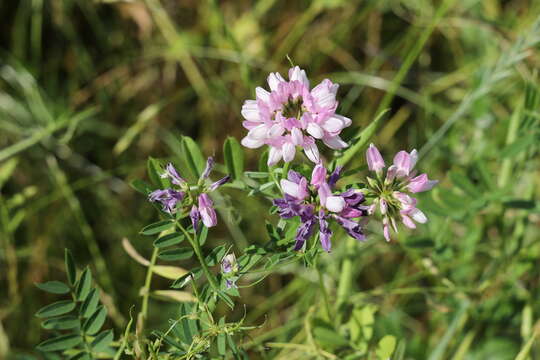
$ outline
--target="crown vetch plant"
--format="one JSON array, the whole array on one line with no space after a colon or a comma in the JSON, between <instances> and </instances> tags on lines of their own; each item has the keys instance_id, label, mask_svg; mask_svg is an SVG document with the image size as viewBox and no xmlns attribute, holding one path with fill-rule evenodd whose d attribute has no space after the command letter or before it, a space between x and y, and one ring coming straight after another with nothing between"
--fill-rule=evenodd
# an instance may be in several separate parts
<instances>
[{"instance_id":1,"label":"crown vetch plant","mask_svg":"<svg viewBox=\"0 0 540 360\"><path fill-rule=\"evenodd\" d=\"M351 125L349 118L336 114L338 85L327 79L311 89L305 71L296 66L289 70L289 80L285 80L278 72L268 75L269 91L257 86L255 100L247 100L242 107L243 126L249 131L240 144L253 149L268 145L267 162L259 171L243 171L243 152L236 139L228 139L224 148L226 167L216 166L213 156L205 160L198 146L189 138L183 137L180 142L182 157L167 163L149 159L149 176L154 185L136 181L133 186L147 196L160 212L161 220L144 228L140 234L156 237L152 258L143 262L148 268L147 280L141 292L142 306L137 321L137 336L130 336L130 325L116 350L112 350L112 332L96 334L98 327L90 320L98 310L84 283L84 273L78 282L64 288L75 293L73 303L55 305L62 313L41 310L39 314L66 315L78 308L79 315L55 322L67 329L68 323L79 326L74 333L60 336L61 347L48 340L39 346L40 351L55 351L85 358L113 354L117 358L125 354L138 358L182 359L235 357L247 359L247 352L239 335L253 328L243 325L244 319L227 323L224 317L216 321L214 317L216 306L220 301L232 308L241 288L256 285L241 279L257 273L268 274L283 264L303 260L306 265L317 269L317 256L331 256L332 245L349 238L363 242L380 237L367 228L368 223L374 221L377 208L382 217L382 234L389 242L391 228L397 233L397 221L414 230L416 223L426 223L427 219L413 195L430 189L438 183L414 170L418 157L416 150L398 152L389 168L378 150L372 143L366 150L367 167L372 173L361 183L346 181L347 176L359 174L336 164L349 144L339 136L343 129ZM216 208L222 206L225 198L219 193L224 187L247 191L248 196L260 196L269 200L269 212L275 215L275 224L267 223L269 242L263 246L256 244L234 251L242 254L237 258L232 250L234 243L227 243L204 252L210 229L218 224ZM369 348L378 356L391 354L396 341L384 337L376 349L370 343L370 337L358 337L355 316L366 316L353 311L349 321L343 322L344 316L337 317L339 323L332 324L330 304L326 301L326 330L333 333L338 345L326 345L340 358L365 354ZM153 332L147 340L140 336L145 330L152 276L156 274L173 279L172 290L160 293L183 301L178 318L171 321L167 329ZM165 267L157 264L157 260L179 262L194 256L200 265L187 271L173 266ZM334 151L334 158L326 158L319 147L322 143ZM216 181L209 180L214 169L229 171ZM355 149L367 146L366 136L358 136L364 143L355 143ZM295 155L298 148L302 149L307 162ZM321 280L321 291L327 300L327 292ZM74 280L74 268L72 263L69 272ZM189 247L178 246L185 240L189 243ZM95 352L106 349L105 354ZM283 166L277 166L283 160Z\"/></svg>"}]
</instances>

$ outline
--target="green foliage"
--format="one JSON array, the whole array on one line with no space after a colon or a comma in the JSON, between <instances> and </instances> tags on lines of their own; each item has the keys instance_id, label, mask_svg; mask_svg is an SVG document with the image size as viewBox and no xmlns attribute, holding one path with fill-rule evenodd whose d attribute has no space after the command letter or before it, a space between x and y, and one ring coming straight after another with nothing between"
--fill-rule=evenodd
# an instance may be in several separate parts
<instances>
[{"instance_id":1,"label":"green foliage","mask_svg":"<svg viewBox=\"0 0 540 360\"><path fill-rule=\"evenodd\" d=\"M52 294L63 294L70 293L72 299L58 301L42 308L35 315L40 318L46 318L41 325L44 329L55 331L55 336L40 343L35 348L49 357L57 353L74 358L112 358L115 353L112 347L114 335L112 330L105 330L100 332L107 318L107 310L104 305L100 305L99 290L93 287L92 275L89 268L85 269L77 279L75 263L70 252L66 248L65 253L65 266L70 285L57 281L53 281L36 285L39 289Z\"/></svg>"}]
</instances>

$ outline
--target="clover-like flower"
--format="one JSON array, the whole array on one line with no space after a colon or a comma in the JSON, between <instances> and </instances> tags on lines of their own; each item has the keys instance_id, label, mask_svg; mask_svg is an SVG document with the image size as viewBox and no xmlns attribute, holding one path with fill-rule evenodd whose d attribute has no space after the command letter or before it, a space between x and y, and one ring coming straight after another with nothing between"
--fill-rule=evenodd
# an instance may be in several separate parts
<instances>
[{"instance_id":1,"label":"clover-like flower","mask_svg":"<svg viewBox=\"0 0 540 360\"><path fill-rule=\"evenodd\" d=\"M396 221L400 221L407 227L412 229L416 228L415 222L420 223L426 223L428 220L424 213L416 207L418 200L410 196L411 194L426 191L431 189L439 182L435 180L429 180L427 174L424 173L417 176L413 169L418 159L417 151L415 149L409 153L405 151L401 151L396 154L393 161L393 165L389 166L384 177L383 175L386 165L378 149L371 143L366 153L368 168L376 173L376 179L367 177L368 187L366 195L375 199L373 203L370 207L370 214L374 212L378 206L383 217L383 234L387 241L391 240L390 232L391 228L397 233L398 231Z\"/></svg>"},{"instance_id":2,"label":"clover-like flower","mask_svg":"<svg viewBox=\"0 0 540 360\"><path fill-rule=\"evenodd\" d=\"M278 207L278 214L285 219L291 218L296 216L300 217L301 224L297 230L295 250L300 250L312 234L313 230L318 223L319 227L319 236L322 247L328 253L331 249L331 240L332 232L329 227L328 221L332 219L342 226L349 235L358 240L366 240L362 229L363 221L353 220L367 215L368 207L363 205L364 196L360 190L354 189L349 189L341 193L334 194L333 190L343 168L339 167L328 177L326 168L321 164L317 164L313 170L309 186L307 179L291 169L288 173L288 179L283 179L280 184L285 197L274 200L274 205Z\"/></svg>"},{"instance_id":3,"label":"clover-like flower","mask_svg":"<svg viewBox=\"0 0 540 360\"><path fill-rule=\"evenodd\" d=\"M169 179L178 189L159 189L150 193L148 197L150 202L157 202L161 204L164 211L170 214L173 214L183 207L187 208L191 207L189 215L196 232L200 219L206 227L214 227L217 223L217 218L213 203L208 193L213 191L228 181L231 177L228 175L213 183L206 183L214 166L214 160L212 156L207 159L206 166L198 182L195 186L190 186L185 179L180 176L179 173L171 163L167 164L166 168L161 177Z\"/></svg>"},{"instance_id":4,"label":"clover-like flower","mask_svg":"<svg viewBox=\"0 0 540 360\"><path fill-rule=\"evenodd\" d=\"M227 288L237 288L236 282L238 279L238 275L239 267L234 253L230 253L223 257L221 261L221 271L225 279Z\"/></svg>"},{"instance_id":5,"label":"clover-like flower","mask_svg":"<svg viewBox=\"0 0 540 360\"><path fill-rule=\"evenodd\" d=\"M248 130L247 136L242 139L242 144L249 148L258 148L266 144L270 146L268 165L274 165L282 159L287 163L294 159L297 146L302 147L307 157L314 163L319 163L319 152L315 140L320 140L332 149L341 149L347 147L347 143L342 140L339 135L342 129L351 125L351 119L335 113L337 107L336 94L339 86L326 79L310 90L310 86L305 71L296 66L289 70L289 80L287 81L278 73L271 73L267 79L270 91L256 87L256 100L246 100L242 107L241 113L245 120L242 125Z\"/></svg>"}]
</instances>

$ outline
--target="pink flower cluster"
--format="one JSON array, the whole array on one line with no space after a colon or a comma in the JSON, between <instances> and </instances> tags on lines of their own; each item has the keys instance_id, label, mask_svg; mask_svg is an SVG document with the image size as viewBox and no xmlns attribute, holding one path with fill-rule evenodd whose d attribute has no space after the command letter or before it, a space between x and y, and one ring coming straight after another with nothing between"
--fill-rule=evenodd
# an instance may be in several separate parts
<instances>
[{"instance_id":1,"label":"pink flower cluster","mask_svg":"<svg viewBox=\"0 0 540 360\"><path fill-rule=\"evenodd\" d=\"M347 147L347 143L342 140L339 135L342 129L351 125L351 119L335 113L338 103L336 99L336 94L339 86L326 79L310 90L310 84L305 72L297 66L289 70L289 81L285 80L279 73L271 73L267 79L270 91L256 87L256 100L246 100L242 107L241 113L245 120L242 125L248 130L247 136L242 139L242 144L249 148L258 148L266 144L270 147L268 165L275 165L282 159L287 163L294 159L297 146L302 147L306 156L314 163L319 163L320 159L316 140L320 140L329 147L333 149L341 149Z\"/></svg>"},{"instance_id":2,"label":"pink flower cluster","mask_svg":"<svg viewBox=\"0 0 540 360\"><path fill-rule=\"evenodd\" d=\"M377 178L375 179L368 178L369 194L376 197L370 208L370 213L374 212L378 206L383 217L383 234L387 241L390 241L390 229L392 228L396 233L398 232L396 220L400 221L407 227L412 229L416 228L415 221L419 223L427 223L427 218L423 212L416 207L418 201L409 194L423 192L431 189L439 182L435 180L429 180L426 173L415 176L417 172L413 170L418 158L417 152L415 149L410 153L403 151L398 152L395 156L392 165L388 167L385 177L383 179L383 172L386 165L378 149L372 143L368 149L366 155L369 170L376 172Z\"/></svg>"}]
</instances>

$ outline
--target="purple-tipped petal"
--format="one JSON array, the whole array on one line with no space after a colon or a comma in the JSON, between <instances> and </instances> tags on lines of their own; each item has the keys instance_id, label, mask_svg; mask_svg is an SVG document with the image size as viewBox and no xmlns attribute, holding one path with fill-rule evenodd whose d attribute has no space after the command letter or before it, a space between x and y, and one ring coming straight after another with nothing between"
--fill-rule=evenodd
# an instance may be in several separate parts
<instances>
[{"instance_id":1,"label":"purple-tipped petal","mask_svg":"<svg viewBox=\"0 0 540 360\"><path fill-rule=\"evenodd\" d=\"M366 153L366 157L368 165L369 170L377 172L379 172L385 167L385 163L378 149L372 144L371 143Z\"/></svg>"},{"instance_id":2,"label":"purple-tipped petal","mask_svg":"<svg viewBox=\"0 0 540 360\"><path fill-rule=\"evenodd\" d=\"M214 158L212 157L208 157L206 164L206 166L201 176L202 179L204 179L208 178L215 164Z\"/></svg>"},{"instance_id":3,"label":"purple-tipped petal","mask_svg":"<svg viewBox=\"0 0 540 360\"><path fill-rule=\"evenodd\" d=\"M173 184L180 186L181 185L186 183L186 182L179 174L175 168L172 163L168 163L163 174L161 174L161 178L169 178Z\"/></svg>"},{"instance_id":4,"label":"purple-tipped petal","mask_svg":"<svg viewBox=\"0 0 540 360\"><path fill-rule=\"evenodd\" d=\"M349 235L350 236L356 239L361 241L365 240L365 236L363 233L362 228L360 223L351 220L335 215L334 216L334 217L338 223L342 226Z\"/></svg>"},{"instance_id":5,"label":"purple-tipped petal","mask_svg":"<svg viewBox=\"0 0 540 360\"><path fill-rule=\"evenodd\" d=\"M227 182L232 178L230 177L232 176L228 175L211 184L209 188L209 191L213 191Z\"/></svg>"},{"instance_id":6,"label":"purple-tipped petal","mask_svg":"<svg viewBox=\"0 0 540 360\"><path fill-rule=\"evenodd\" d=\"M170 214L176 212L176 207L177 203L182 201L184 199L185 193L181 191L177 191L172 189L156 190L149 194L148 197L149 201L154 202L159 202L162 206L162 210Z\"/></svg>"},{"instance_id":7,"label":"purple-tipped petal","mask_svg":"<svg viewBox=\"0 0 540 360\"><path fill-rule=\"evenodd\" d=\"M320 231L319 235L321 244L323 248L326 252L330 252L331 248L331 240L332 233L326 220L325 215L323 210L320 210L319 215L319 227Z\"/></svg>"},{"instance_id":8,"label":"purple-tipped petal","mask_svg":"<svg viewBox=\"0 0 540 360\"><path fill-rule=\"evenodd\" d=\"M293 182L297 184L298 184L303 177L302 175L297 172L293 170L289 170L288 173L288 180Z\"/></svg>"},{"instance_id":9,"label":"purple-tipped petal","mask_svg":"<svg viewBox=\"0 0 540 360\"><path fill-rule=\"evenodd\" d=\"M313 216L312 218L302 223L297 230L296 239L294 250L298 251L302 248L305 242L310 236L312 232L315 222L315 220Z\"/></svg>"},{"instance_id":10,"label":"purple-tipped petal","mask_svg":"<svg viewBox=\"0 0 540 360\"><path fill-rule=\"evenodd\" d=\"M193 205L190 212L190 217L193 227L194 231L197 232L198 230L199 223L200 219L200 213L196 205Z\"/></svg>"},{"instance_id":11,"label":"purple-tipped petal","mask_svg":"<svg viewBox=\"0 0 540 360\"><path fill-rule=\"evenodd\" d=\"M329 188L333 188L339 179L343 168L342 166L337 166L330 176L328 180L328 185L331 187Z\"/></svg>"},{"instance_id":12,"label":"purple-tipped petal","mask_svg":"<svg viewBox=\"0 0 540 360\"><path fill-rule=\"evenodd\" d=\"M412 193L416 193L420 192L427 191L433 188L438 182L437 180L429 180L427 174L422 174L420 175L415 177L411 179L407 187Z\"/></svg>"}]
</instances>

